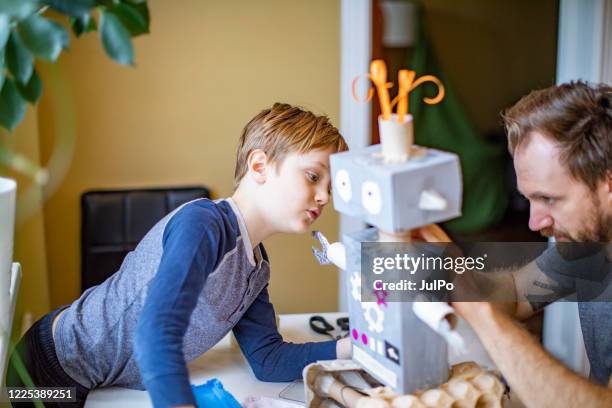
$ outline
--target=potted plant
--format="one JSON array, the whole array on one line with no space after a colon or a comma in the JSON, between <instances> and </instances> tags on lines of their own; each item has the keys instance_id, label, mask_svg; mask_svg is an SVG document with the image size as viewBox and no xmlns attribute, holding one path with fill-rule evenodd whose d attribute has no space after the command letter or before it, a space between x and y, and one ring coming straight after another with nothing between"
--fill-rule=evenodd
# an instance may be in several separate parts
<instances>
[{"instance_id":1,"label":"potted plant","mask_svg":"<svg viewBox=\"0 0 612 408\"><path fill-rule=\"evenodd\" d=\"M70 39L68 29L72 31L77 38L89 32L98 31L102 45L107 55L120 64L132 65L135 58L131 38L149 32L149 12L146 0L0 0L0 130L11 132L23 121L27 103L35 105L42 94L42 81L36 70L36 60L56 61L62 51L68 48ZM3 369L3 357L10 333L11 313L9 296L15 224L16 184L14 180L0 177L0 379ZM10 150L0 137L0 166L24 174L39 184L45 184L47 171L43 167Z\"/></svg>"}]
</instances>

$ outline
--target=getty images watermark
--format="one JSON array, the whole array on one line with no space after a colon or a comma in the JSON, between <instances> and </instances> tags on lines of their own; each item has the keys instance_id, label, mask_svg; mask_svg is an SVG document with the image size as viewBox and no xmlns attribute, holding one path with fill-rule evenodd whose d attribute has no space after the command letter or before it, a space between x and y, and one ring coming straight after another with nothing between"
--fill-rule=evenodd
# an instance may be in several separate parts
<instances>
[{"instance_id":1,"label":"getty images watermark","mask_svg":"<svg viewBox=\"0 0 612 408\"><path fill-rule=\"evenodd\" d=\"M609 243L558 243L552 244L544 242L476 242L460 244L432 243L361 242L359 248L354 251L350 247L347 256L347 269L351 276L351 293L361 293L361 301L370 302L433 301L475 301L512 302L518 299L538 304L546 304L559 299L584 302L601 301L612 301L612 249Z\"/></svg>"},{"instance_id":2,"label":"getty images watermark","mask_svg":"<svg viewBox=\"0 0 612 408\"><path fill-rule=\"evenodd\" d=\"M398 281L387 282L382 279L375 279L372 285L374 290L405 291L435 291L446 290L450 291L454 289L454 283L445 279L427 279L431 276L437 275L441 272L453 272L457 274L462 274L467 271L484 271L487 254L478 257L462 256L446 256L405 253L395 253L394 256L376 256L371 259L371 272L378 275L391 271L401 272L413 276L419 271L421 275L418 280L402 279Z\"/></svg>"}]
</instances>

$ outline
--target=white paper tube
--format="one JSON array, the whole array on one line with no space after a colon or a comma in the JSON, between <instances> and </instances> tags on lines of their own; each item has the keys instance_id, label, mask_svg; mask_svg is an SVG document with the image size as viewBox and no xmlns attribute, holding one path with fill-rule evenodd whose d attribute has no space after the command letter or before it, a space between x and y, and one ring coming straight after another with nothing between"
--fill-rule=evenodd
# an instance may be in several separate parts
<instances>
[{"instance_id":1,"label":"white paper tube","mask_svg":"<svg viewBox=\"0 0 612 408\"><path fill-rule=\"evenodd\" d=\"M341 242L333 242L328 248L326 254L329 260L341 269L346 271L346 250L344 246Z\"/></svg>"},{"instance_id":2,"label":"white paper tube","mask_svg":"<svg viewBox=\"0 0 612 408\"><path fill-rule=\"evenodd\" d=\"M454 314L454 310L447 302L413 302L413 310L416 315L431 328L438 333L442 322L442 321L450 319L451 328L453 328L456 323L456 317Z\"/></svg>"},{"instance_id":3,"label":"white paper tube","mask_svg":"<svg viewBox=\"0 0 612 408\"><path fill-rule=\"evenodd\" d=\"M378 119L380 138L383 158L385 162L391 163L396 162L404 162L409 158L412 146L414 142L413 127L413 120L412 115L406 114L402 123L397 123L397 114L391 114L391 120L384 120L380 115Z\"/></svg>"},{"instance_id":4,"label":"white paper tube","mask_svg":"<svg viewBox=\"0 0 612 408\"><path fill-rule=\"evenodd\" d=\"M16 184L13 180L0 177L0 336L8 332L9 296L11 277L11 269L13 253L13 237L14 231L15 209Z\"/></svg>"},{"instance_id":5,"label":"white paper tube","mask_svg":"<svg viewBox=\"0 0 612 408\"><path fill-rule=\"evenodd\" d=\"M457 323L457 318L452 307L447 302L413 302L413 310L417 317L425 323L437 333L444 337L450 347L459 352L463 350L465 345L462 337L454 330Z\"/></svg>"}]
</instances>

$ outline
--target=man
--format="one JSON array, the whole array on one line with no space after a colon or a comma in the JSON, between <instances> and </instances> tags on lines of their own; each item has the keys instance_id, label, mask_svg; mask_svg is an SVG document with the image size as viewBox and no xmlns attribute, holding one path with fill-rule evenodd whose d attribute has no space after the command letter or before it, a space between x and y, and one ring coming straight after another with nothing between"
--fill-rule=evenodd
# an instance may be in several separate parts
<instances>
[{"instance_id":1,"label":"man","mask_svg":"<svg viewBox=\"0 0 612 408\"><path fill-rule=\"evenodd\" d=\"M504 114L510 152L513 156L519 190L530 202L529 228L559 242L602 242L607 246L602 267L609 271L612 260L609 243L612 239L612 87L605 85L590 86L582 82L575 82L533 92L522 99ZM527 318L550 302L564 295L553 275L564 262L556 252L547 251L532 264L507 275L514 290L516 302L509 304L482 302L453 302L453 306L473 327L493 360L522 402L531 407L612 407L612 305L608 302L579 302L579 313L586 348L591 367L591 381L576 374L549 355L542 347L516 320Z\"/></svg>"}]
</instances>

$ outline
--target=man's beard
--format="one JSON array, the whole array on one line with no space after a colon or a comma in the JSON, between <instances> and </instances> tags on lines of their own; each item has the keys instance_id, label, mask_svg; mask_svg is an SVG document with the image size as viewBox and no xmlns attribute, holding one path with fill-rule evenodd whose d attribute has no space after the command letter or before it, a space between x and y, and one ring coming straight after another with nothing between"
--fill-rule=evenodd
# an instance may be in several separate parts
<instances>
[{"instance_id":1,"label":"man's beard","mask_svg":"<svg viewBox=\"0 0 612 408\"><path fill-rule=\"evenodd\" d=\"M606 215L602 209L598 197L593 195L593 208L587 216L585 222L586 228L574 234L570 234L569 232L549 227L540 230L541 235L548 237L554 236L558 241L581 242L597 242L606 243L612 241L612 215Z\"/></svg>"}]
</instances>

